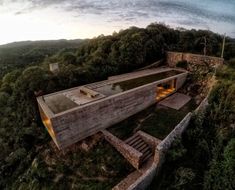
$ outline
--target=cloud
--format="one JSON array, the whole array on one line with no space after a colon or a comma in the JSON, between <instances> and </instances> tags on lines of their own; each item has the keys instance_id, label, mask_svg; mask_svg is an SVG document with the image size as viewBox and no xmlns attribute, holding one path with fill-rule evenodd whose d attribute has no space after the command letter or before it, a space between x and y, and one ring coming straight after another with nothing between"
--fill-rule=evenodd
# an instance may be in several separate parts
<instances>
[{"instance_id":1,"label":"cloud","mask_svg":"<svg viewBox=\"0 0 235 190\"><path fill-rule=\"evenodd\" d=\"M156 21L167 21L167 19L175 22L181 25L188 26L205 26L212 21L228 23L235 25L235 15L234 11L227 11L227 9L235 10L235 4L234 0L225 0L222 2L219 0L200 0L196 1L178 0L107 0L7 0L0 0L0 4L5 3L3 4L18 2L26 3L27 7L23 6L15 11L15 15L26 14L32 11L47 8L51 8L58 9L58 11L70 12L73 17L77 17L89 15L101 16L106 22L115 22L124 21L130 23L136 23L141 19L156 18ZM97 17L98 20L101 17Z\"/></svg>"},{"instance_id":2,"label":"cloud","mask_svg":"<svg viewBox=\"0 0 235 190\"><path fill-rule=\"evenodd\" d=\"M196 16L202 18L213 19L226 22L231 22L235 23L235 16L225 12L221 13L217 11L210 10L210 8L203 8L200 4L194 3L184 0L170 0L168 1L160 0L107 0L49 0L27 0L29 4L28 10L39 9L49 7L54 7L62 9L66 11L72 12L76 12L80 14L90 14L99 15L114 11L114 12L118 13L113 15L119 16L121 13L128 18L133 17L155 15L158 13L178 14ZM212 4L218 2L218 0L208 0L208 4ZM231 3L235 8L233 0L225 0L226 3ZM18 11L18 13L23 13L28 11L23 10L24 11ZM16 0L8 2L16 2Z\"/></svg>"}]
</instances>

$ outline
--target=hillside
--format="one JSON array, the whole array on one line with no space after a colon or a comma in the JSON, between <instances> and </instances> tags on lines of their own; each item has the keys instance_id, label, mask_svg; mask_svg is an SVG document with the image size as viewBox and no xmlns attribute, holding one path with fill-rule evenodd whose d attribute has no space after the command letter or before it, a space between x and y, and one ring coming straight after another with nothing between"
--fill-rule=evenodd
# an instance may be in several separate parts
<instances>
[{"instance_id":1,"label":"hillside","mask_svg":"<svg viewBox=\"0 0 235 190\"><path fill-rule=\"evenodd\" d=\"M207 48L207 55L220 56L221 50L222 36L209 31L197 30L188 30L180 31L157 24L152 24L144 28L132 27L109 36L101 36L84 42L79 40L71 41L62 40L58 41L26 42L16 43L0 46L0 66L1 70L0 91L0 184L0 189L58 189L58 186L62 189L109 189L133 169L111 146L107 145L99 135L91 143L91 150L86 150L80 146L65 154L55 149L47 132L40 119L35 94L40 93L45 94L105 79L109 76L133 71L164 58L166 50L189 52L203 54L203 47L202 43L205 35L208 41ZM199 130L189 130L188 137L191 147L174 146L170 155L174 158L169 163L158 187L160 189L194 189L189 187L191 180L190 176L195 176L194 184L200 183L198 187L214 187L211 179L220 176L216 166L224 165L223 172L226 172L226 168L233 160L234 130L223 130L227 124L233 124L234 120L227 113L234 113L231 107L235 105L232 94L234 90L232 83L234 82L234 68L224 67L217 74L220 85L216 87L210 99L211 107L203 121L207 122L206 118L210 118L210 129L217 127L218 121L222 127L218 134L213 131L209 131L207 136L203 136L202 123ZM208 144L206 138L216 139L218 135L223 135L223 131L228 134L225 144L218 142L218 147L225 155L218 160L216 150L212 154L211 150L214 144ZM235 49L234 39L227 38L225 50L226 63L234 66ZM204 154L208 160L204 165L200 165L201 169L198 173L192 169L193 161L203 163L199 158L203 158ZM56 75L49 71L48 64L58 62L60 70ZM196 151L192 161L190 151L186 154L184 150L201 146L205 152ZM199 177L209 172L206 182ZM184 170L178 175L180 166L191 170ZM198 135L203 142L195 141ZM154 124L155 118L149 121L150 125ZM186 146L189 141L181 142ZM174 186L171 186L172 180L175 180ZM128 128L131 123L125 122ZM169 166L175 170L173 174ZM182 166L183 160L187 163ZM213 173L215 167L217 172ZM157 184L153 184L154 189ZM222 177L220 183L222 185Z\"/></svg>"},{"instance_id":2,"label":"hillside","mask_svg":"<svg viewBox=\"0 0 235 190\"><path fill-rule=\"evenodd\" d=\"M59 40L37 41L30 41L16 42L3 45L0 45L0 78L5 74L10 71L15 69L16 68L24 68L30 65L35 65L43 61L43 59L52 55L63 49L67 49L71 51L73 48L77 48L83 41L83 40L78 39L76 40Z\"/></svg>"},{"instance_id":3,"label":"hillside","mask_svg":"<svg viewBox=\"0 0 235 190\"><path fill-rule=\"evenodd\" d=\"M234 84L235 76L234 60L222 66L217 70L216 77L217 82L209 96L209 105L205 112L195 115L191 121L188 128L184 133L182 137L176 140L166 156L166 162L165 162L160 176L153 181L150 189L188 189L195 190L199 189L210 190L220 190L224 189L233 190L235 187L234 179L235 173L235 167L234 163L235 159L235 134L234 130L235 102L235 88Z\"/></svg>"}]
</instances>

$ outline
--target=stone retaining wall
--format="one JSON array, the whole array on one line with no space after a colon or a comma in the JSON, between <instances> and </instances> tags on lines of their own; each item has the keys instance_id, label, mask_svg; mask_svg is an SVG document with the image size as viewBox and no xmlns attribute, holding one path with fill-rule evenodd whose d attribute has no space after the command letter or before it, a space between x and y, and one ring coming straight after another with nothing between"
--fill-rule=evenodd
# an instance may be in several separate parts
<instances>
[{"instance_id":1,"label":"stone retaining wall","mask_svg":"<svg viewBox=\"0 0 235 190\"><path fill-rule=\"evenodd\" d=\"M127 144L123 141L113 135L109 132L105 130L102 130L102 132L104 135L105 139L121 153L128 161L131 165L137 169L138 169L140 165L140 161L141 159L142 153L136 150Z\"/></svg>"},{"instance_id":2,"label":"stone retaining wall","mask_svg":"<svg viewBox=\"0 0 235 190\"><path fill-rule=\"evenodd\" d=\"M154 154L153 158L150 158L142 167L130 174L113 188L113 190L140 190L145 189L149 186L153 179L158 169L159 159L159 152L157 148L157 145L162 141L142 131L139 131L137 132L146 143L152 146Z\"/></svg>"},{"instance_id":3,"label":"stone retaining wall","mask_svg":"<svg viewBox=\"0 0 235 190\"><path fill-rule=\"evenodd\" d=\"M166 60L169 66L171 67L175 67L178 62L181 61L186 61L192 64L197 64L197 65L201 64L205 64L205 62L209 64L211 66L215 66L219 64L223 64L224 59L223 58L208 56L201 55L188 53L176 52L167 52L166 55Z\"/></svg>"}]
</instances>

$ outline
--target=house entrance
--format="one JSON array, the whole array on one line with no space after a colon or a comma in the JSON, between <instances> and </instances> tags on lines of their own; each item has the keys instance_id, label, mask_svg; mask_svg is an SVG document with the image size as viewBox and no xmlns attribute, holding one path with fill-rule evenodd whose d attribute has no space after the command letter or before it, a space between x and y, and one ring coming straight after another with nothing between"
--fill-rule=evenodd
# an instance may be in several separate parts
<instances>
[{"instance_id":1,"label":"house entrance","mask_svg":"<svg viewBox=\"0 0 235 190\"><path fill-rule=\"evenodd\" d=\"M156 95L157 93L156 100L158 101L162 99L175 92L176 88L176 79L175 79L162 83L158 84L157 87L157 91Z\"/></svg>"}]
</instances>

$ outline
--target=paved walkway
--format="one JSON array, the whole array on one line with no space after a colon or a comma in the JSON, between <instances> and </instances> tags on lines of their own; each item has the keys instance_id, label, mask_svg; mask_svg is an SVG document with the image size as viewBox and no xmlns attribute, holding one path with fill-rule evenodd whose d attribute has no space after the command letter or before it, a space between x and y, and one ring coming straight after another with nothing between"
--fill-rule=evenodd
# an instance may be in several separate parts
<instances>
[{"instance_id":1,"label":"paved walkway","mask_svg":"<svg viewBox=\"0 0 235 190\"><path fill-rule=\"evenodd\" d=\"M161 105L174 109L179 110L181 108L191 100L191 97L184 94L178 93L174 93L174 94L170 96L159 102L159 105Z\"/></svg>"}]
</instances>

